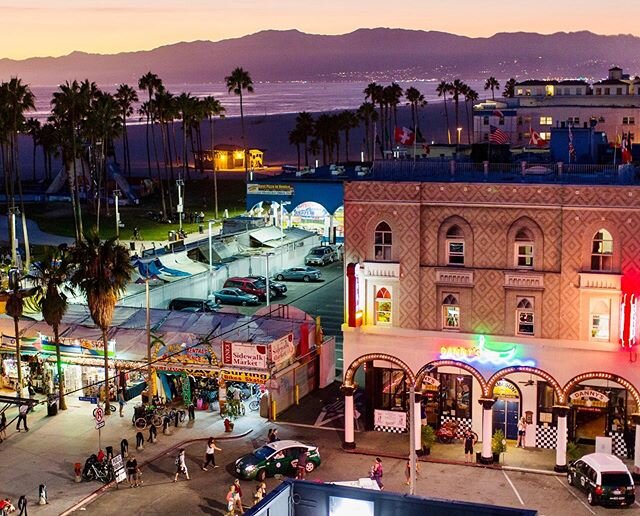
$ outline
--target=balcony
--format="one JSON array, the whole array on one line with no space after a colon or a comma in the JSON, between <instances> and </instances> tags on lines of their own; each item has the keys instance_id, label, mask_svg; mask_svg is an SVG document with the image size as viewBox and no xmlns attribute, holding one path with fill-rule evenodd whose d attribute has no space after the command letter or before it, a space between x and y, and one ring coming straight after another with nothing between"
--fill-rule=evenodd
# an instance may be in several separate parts
<instances>
[{"instance_id":1,"label":"balcony","mask_svg":"<svg viewBox=\"0 0 640 516\"><path fill-rule=\"evenodd\" d=\"M440 285L464 287L473 287L474 283L474 274L472 270L452 269L436 269L436 284Z\"/></svg>"},{"instance_id":2,"label":"balcony","mask_svg":"<svg viewBox=\"0 0 640 516\"><path fill-rule=\"evenodd\" d=\"M544 290L544 274L539 274L527 272L505 272L504 283L504 288L510 289L539 290Z\"/></svg>"},{"instance_id":3,"label":"balcony","mask_svg":"<svg viewBox=\"0 0 640 516\"><path fill-rule=\"evenodd\" d=\"M600 291L611 291L620 292L621 288L621 275L613 273L579 273L579 288Z\"/></svg>"},{"instance_id":4,"label":"balcony","mask_svg":"<svg viewBox=\"0 0 640 516\"><path fill-rule=\"evenodd\" d=\"M364 271L363 272L365 278L376 278L399 279L400 275L400 266L399 262L377 262L365 261L363 267Z\"/></svg>"}]
</instances>

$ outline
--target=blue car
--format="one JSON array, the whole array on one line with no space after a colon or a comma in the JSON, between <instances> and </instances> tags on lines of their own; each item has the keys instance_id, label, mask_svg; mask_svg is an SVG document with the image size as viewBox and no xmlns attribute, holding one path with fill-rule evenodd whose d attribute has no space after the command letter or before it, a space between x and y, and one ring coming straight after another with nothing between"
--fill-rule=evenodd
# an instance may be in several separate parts
<instances>
[{"instance_id":1,"label":"blue car","mask_svg":"<svg viewBox=\"0 0 640 516\"><path fill-rule=\"evenodd\" d=\"M311 281L317 281L321 278L321 274L319 270L311 267L305 266L301 266L297 267L293 267L282 271L275 276L278 281L289 280L295 280L308 282Z\"/></svg>"},{"instance_id":2,"label":"blue car","mask_svg":"<svg viewBox=\"0 0 640 516\"><path fill-rule=\"evenodd\" d=\"M244 306L251 305L255 305L259 304L259 299L256 295L248 294L238 288L232 287L234 288L229 287L214 292L213 295L216 303L232 304Z\"/></svg>"}]
</instances>

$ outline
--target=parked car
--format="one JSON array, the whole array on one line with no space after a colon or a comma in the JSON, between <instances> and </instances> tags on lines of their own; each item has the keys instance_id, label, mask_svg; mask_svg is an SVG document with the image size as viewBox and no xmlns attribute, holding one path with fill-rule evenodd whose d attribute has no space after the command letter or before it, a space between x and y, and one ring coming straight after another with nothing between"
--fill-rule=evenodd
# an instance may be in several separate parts
<instances>
[{"instance_id":1,"label":"parked car","mask_svg":"<svg viewBox=\"0 0 640 516\"><path fill-rule=\"evenodd\" d=\"M331 246L318 246L311 249L305 258L305 265L318 265L323 266L332 263L338 259L336 249Z\"/></svg>"},{"instance_id":2,"label":"parked car","mask_svg":"<svg viewBox=\"0 0 640 516\"><path fill-rule=\"evenodd\" d=\"M170 301L168 308L169 310L178 311L207 312L217 312L219 309L219 305L211 300L192 298L175 298Z\"/></svg>"},{"instance_id":3,"label":"parked car","mask_svg":"<svg viewBox=\"0 0 640 516\"><path fill-rule=\"evenodd\" d=\"M311 267L305 266L298 267L294 267L286 269L282 271L275 276L278 281L289 280L301 280L306 282L314 280L315 281L320 280L321 274L319 270Z\"/></svg>"},{"instance_id":4,"label":"parked car","mask_svg":"<svg viewBox=\"0 0 640 516\"><path fill-rule=\"evenodd\" d=\"M287 290L287 286L283 283L278 282L271 279L269 281L270 290L275 291L275 296L273 294L272 297L285 296ZM258 275L251 275L246 277L248 278L255 279L264 282L266 287L266 277Z\"/></svg>"},{"instance_id":5,"label":"parked car","mask_svg":"<svg viewBox=\"0 0 640 516\"><path fill-rule=\"evenodd\" d=\"M231 288L226 288L213 292L213 297L216 303L235 304L244 306L249 305L256 305L260 303L259 298L255 295L246 293L238 288L230 287Z\"/></svg>"},{"instance_id":6,"label":"parked car","mask_svg":"<svg viewBox=\"0 0 640 516\"><path fill-rule=\"evenodd\" d=\"M238 288L246 293L255 295L262 301L266 300L266 282L260 281L256 279L247 277L231 277L226 280L223 286L224 288L233 287ZM270 286L270 296L275 297L276 293L275 289Z\"/></svg>"},{"instance_id":7,"label":"parked car","mask_svg":"<svg viewBox=\"0 0 640 516\"><path fill-rule=\"evenodd\" d=\"M626 466L618 457L604 453L593 453L584 456L578 460L571 462L568 467L567 480L569 484L577 487L587 493L587 500L590 505L600 504L605 505L632 505L635 501L635 488L634 481Z\"/></svg>"},{"instance_id":8,"label":"parked car","mask_svg":"<svg viewBox=\"0 0 640 516\"><path fill-rule=\"evenodd\" d=\"M309 473L319 466L321 462L319 451L317 447L292 440L283 440L267 444L255 450L251 453L238 458L235 463L235 474L242 479L263 481L268 476L273 476L277 474L290 474L295 472L299 455L304 452L309 453L305 470Z\"/></svg>"}]
</instances>

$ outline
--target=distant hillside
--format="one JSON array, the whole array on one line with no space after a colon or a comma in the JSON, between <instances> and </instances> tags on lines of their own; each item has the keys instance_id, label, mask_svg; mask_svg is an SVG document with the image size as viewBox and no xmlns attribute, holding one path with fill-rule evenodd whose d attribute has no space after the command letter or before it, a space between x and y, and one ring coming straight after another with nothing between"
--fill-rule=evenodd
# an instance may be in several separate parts
<instances>
[{"instance_id":1,"label":"distant hillside","mask_svg":"<svg viewBox=\"0 0 640 516\"><path fill-rule=\"evenodd\" d=\"M640 38L628 35L605 36L584 32L543 35L535 33L500 33L488 38L472 38L439 32L376 28L357 30L348 34L332 36L306 34L296 30L282 31L265 31L239 38L216 42L204 41L174 44L147 51L102 55L77 52L58 58L34 58L23 60L0 59L0 80L16 76L33 85L55 85L73 78L88 78L100 84L135 83L138 77L150 70L159 75L167 83L221 82L234 67L241 66L250 72L254 81L329 80L402 80L458 76L464 78L489 76L506 77L603 77L610 66L616 64L633 74L640 68Z\"/></svg>"}]
</instances>

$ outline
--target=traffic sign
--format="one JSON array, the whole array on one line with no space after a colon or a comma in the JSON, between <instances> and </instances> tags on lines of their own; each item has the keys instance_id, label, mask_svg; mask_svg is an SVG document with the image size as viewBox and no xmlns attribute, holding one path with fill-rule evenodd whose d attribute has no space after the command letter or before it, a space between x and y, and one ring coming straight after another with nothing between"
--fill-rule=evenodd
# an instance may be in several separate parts
<instances>
[{"instance_id":1,"label":"traffic sign","mask_svg":"<svg viewBox=\"0 0 640 516\"><path fill-rule=\"evenodd\" d=\"M93 404L97 404L97 397L93 397L87 396L88 397L82 396L80 398L79 396L79 401L84 401L89 402Z\"/></svg>"},{"instance_id":2,"label":"traffic sign","mask_svg":"<svg viewBox=\"0 0 640 516\"><path fill-rule=\"evenodd\" d=\"M106 421L104 420L97 421L96 419L96 429L99 430L105 426L106 425Z\"/></svg>"},{"instance_id":3,"label":"traffic sign","mask_svg":"<svg viewBox=\"0 0 640 516\"><path fill-rule=\"evenodd\" d=\"M102 408L101 407L97 407L94 411L94 416L96 423L97 424L104 421L104 412Z\"/></svg>"}]
</instances>

